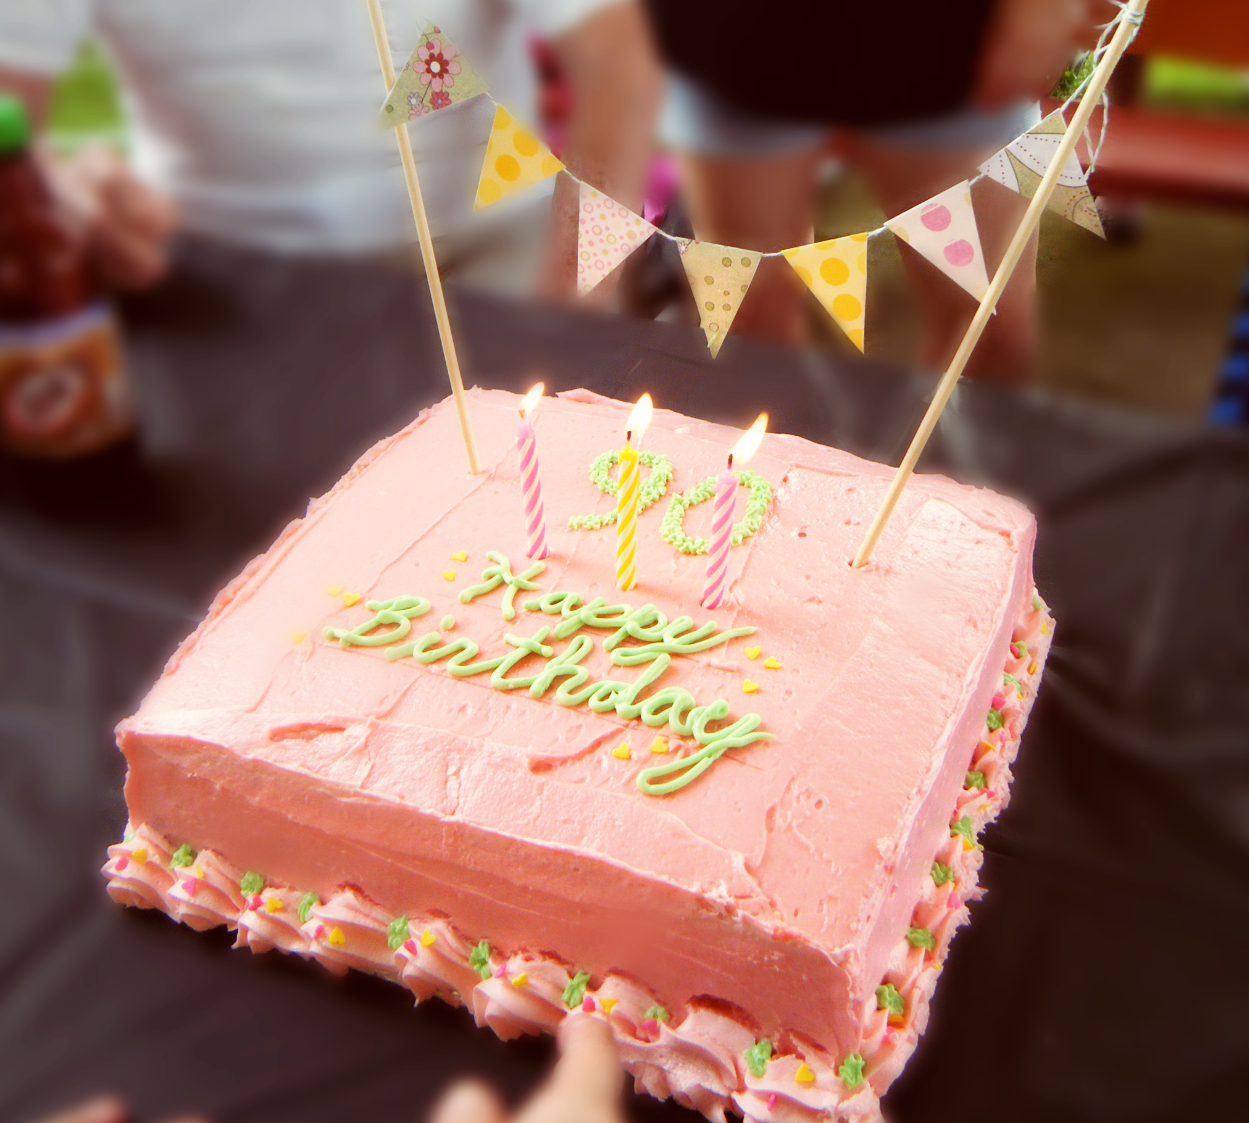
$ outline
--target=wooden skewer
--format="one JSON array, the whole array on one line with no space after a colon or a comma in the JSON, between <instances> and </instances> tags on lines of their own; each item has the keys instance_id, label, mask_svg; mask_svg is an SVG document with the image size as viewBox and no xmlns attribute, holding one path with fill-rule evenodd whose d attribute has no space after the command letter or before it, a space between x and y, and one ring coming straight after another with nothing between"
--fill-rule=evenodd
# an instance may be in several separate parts
<instances>
[{"instance_id":1,"label":"wooden skewer","mask_svg":"<svg viewBox=\"0 0 1249 1123\"><path fill-rule=\"evenodd\" d=\"M471 474L479 474L480 468L474 437L468 412L460 367L435 254L434 244L420 186L408 129L405 121L394 128L404 173L438 329ZM394 86L395 72L380 0L366 0L377 51L387 91Z\"/></svg>"},{"instance_id":2,"label":"wooden skewer","mask_svg":"<svg viewBox=\"0 0 1249 1123\"><path fill-rule=\"evenodd\" d=\"M1093 72L1088 85L1039 186L948 368L937 387L933 398L852 563L856 569L867 563L946 404L1044 212L1061 174L1086 127L1112 72L1134 35L1135 27L1149 0L1132 0L1126 7L1104 55Z\"/></svg>"}]
</instances>

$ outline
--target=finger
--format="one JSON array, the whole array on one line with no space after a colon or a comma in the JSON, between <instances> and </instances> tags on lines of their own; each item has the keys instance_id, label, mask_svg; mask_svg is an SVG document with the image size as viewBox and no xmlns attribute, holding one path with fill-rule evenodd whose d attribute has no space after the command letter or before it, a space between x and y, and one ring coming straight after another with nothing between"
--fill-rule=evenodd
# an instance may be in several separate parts
<instances>
[{"instance_id":1,"label":"finger","mask_svg":"<svg viewBox=\"0 0 1249 1123\"><path fill-rule=\"evenodd\" d=\"M623 1080L623 1076L615 1043L606 1020L575 1012L565 1018L560 1028L559 1037L561 1056L552 1075L552 1086L569 1090L586 1099L600 1103L614 1102L618 1099Z\"/></svg>"},{"instance_id":2,"label":"finger","mask_svg":"<svg viewBox=\"0 0 1249 1123\"><path fill-rule=\"evenodd\" d=\"M177 221L176 208L170 199L138 179L124 167L99 186L106 211L118 216L132 229L161 241L173 234Z\"/></svg>"},{"instance_id":3,"label":"finger","mask_svg":"<svg viewBox=\"0 0 1249 1123\"><path fill-rule=\"evenodd\" d=\"M481 1082L474 1080L465 1080L456 1084L438 1101L431 1115L431 1123L502 1123L505 1117L502 1105L493 1091Z\"/></svg>"},{"instance_id":4,"label":"finger","mask_svg":"<svg viewBox=\"0 0 1249 1123\"><path fill-rule=\"evenodd\" d=\"M91 233L91 249L101 274L108 283L123 288L143 287L160 279L167 270L168 258L164 242L110 217L98 225Z\"/></svg>"},{"instance_id":5,"label":"finger","mask_svg":"<svg viewBox=\"0 0 1249 1123\"><path fill-rule=\"evenodd\" d=\"M52 1117L42 1121L42 1123L123 1123L127 1116L127 1110L123 1101L112 1095L100 1095L73 1106Z\"/></svg>"}]
</instances>

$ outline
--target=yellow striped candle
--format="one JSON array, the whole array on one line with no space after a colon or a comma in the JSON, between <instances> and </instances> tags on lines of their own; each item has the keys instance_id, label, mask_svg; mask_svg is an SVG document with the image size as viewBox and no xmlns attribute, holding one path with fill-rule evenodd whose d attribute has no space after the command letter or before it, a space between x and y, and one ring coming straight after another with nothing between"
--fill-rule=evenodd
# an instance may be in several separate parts
<instances>
[{"instance_id":1,"label":"yellow striped candle","mask_svg":"<svg viewBox=\"0 0 1249 1123\"><path fill-rule=\"evenodd\" d=\"M619 456L617 511L616 584L621 591L631 591L636 583L636 550L638 503L640 486L638 454L633 447L634 438L640 439L648 424L652 413L652 402L649 394L643 394L632 411L626 430L626 443Z\"/></svg>"}]
</instances>

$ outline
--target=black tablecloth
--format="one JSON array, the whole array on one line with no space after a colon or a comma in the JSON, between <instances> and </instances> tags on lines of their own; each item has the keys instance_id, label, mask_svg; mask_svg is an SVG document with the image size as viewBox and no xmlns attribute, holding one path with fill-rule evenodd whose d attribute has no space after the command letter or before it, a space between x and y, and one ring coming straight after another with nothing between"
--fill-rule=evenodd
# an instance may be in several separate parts
<instances>
[{"instance_id":1,"label":"black tablecloth","mask_svg":"<svg viewBox=\"0 0 1249 1123\"><path fill-rule=\"evenodd\" d=\"M221 585L369 445L446 392L425 290L399 274L188 247L171 283L127 307L130 348L144 412L144 463L128 450L58 471L0 464L0 1044L0 1118L19 1122L104 1087L124 1092L144 1119L191 1108L223 1121L417 1120L447 1077L469 1070L488 1074L513 1096L530 1087L551 1055L549 1040L504 1044L437 1002L414 1011L403 989L360 976L337 982L314 964L230 951L224 932L197 935L159 916L112 908L95 871L124 821L122 760L110 737ZM986 836L985 898L954 945L925 1039L886 1107L894 1123L1084 1120L1135 1123L1242 1117L1249 1063L1249 635L1249 442L1239 436L965 384L945 417L927 465L1023 497L1040 516L1036 580L1059 619L1056 645L1023 747L1010 811ZM714 364L691 329L606 316L517 308L453 293L453 314L469 381L521 389L540 371L552 390L582 385L628 400L647 388L668 408L743 424L765 407L782 430L895 463L918 419L932 380L867 363L780 352L734 339ZM635 1120L694 1117L640 1098L628 1105Z\"/></svg>"}]
</instances>

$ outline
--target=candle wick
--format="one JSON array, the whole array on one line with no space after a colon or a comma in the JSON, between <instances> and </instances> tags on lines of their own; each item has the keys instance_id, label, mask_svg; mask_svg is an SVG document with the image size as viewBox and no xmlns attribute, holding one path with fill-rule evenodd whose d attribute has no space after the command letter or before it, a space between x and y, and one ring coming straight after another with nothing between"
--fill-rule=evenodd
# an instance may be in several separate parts
<instances>
[{"instance_id":1,"label":"candle wick","mask_svg":"<svg viewBox=\"0 0 1249 1123\"><path fill-rule=\"evenodd\" d=\"M733 454L731 451L728 456L728 470L731 470L733 466Z\"/></svg>"},{"instance_id":2,"label":"candle wick","mask_svg":"<svg viewBox=\"0 0 1249 1123\"><path fill-rule=\"evenodd\" d=\"M632 431L626 431L626 445L631 446L632 435Z\"/></svg>"}]
</instances>

